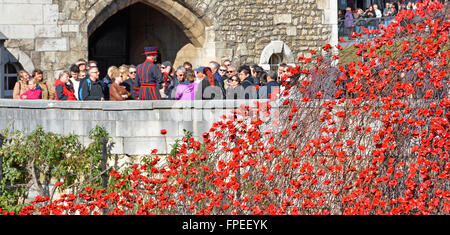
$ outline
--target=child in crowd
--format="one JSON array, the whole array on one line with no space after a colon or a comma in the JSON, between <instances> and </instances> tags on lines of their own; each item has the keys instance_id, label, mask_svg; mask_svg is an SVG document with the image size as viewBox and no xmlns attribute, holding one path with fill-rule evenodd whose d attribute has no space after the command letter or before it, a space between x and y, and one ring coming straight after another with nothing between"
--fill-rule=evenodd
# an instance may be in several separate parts
<instances>
[{"instance_id":1,"label":"child in crowd","mask_svg":"<svg viewBox=\"0 0 450 235\"><path fill-rule=\"evenodd\" d=\"M37 89L37 84L38 86L36 79L30 79L27 84L29 88L28 90L21 95L20 94L20 99L41 99L42 94L42 90L41 89Z\"/></svg>"}]
</instances>

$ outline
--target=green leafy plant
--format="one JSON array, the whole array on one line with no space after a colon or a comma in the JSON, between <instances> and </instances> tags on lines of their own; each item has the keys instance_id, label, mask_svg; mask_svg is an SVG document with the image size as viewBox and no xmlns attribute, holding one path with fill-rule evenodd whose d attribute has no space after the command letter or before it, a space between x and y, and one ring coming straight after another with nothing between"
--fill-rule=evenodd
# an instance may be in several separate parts
<instances>
[{"instance_id":1,"label":"green leafy plant","mask_svg":"<svg viewBox=\"0 0 450 235\"><path fill-rule=\"evenodd\" d=\"M81 143L78 136L71 134L66 136L44 131L42 127L38 126L35 130L28 134L21 131L12 132L8 129L3 130L0 134L4 137L3 145L0 150L0 154L3 158L2 166L3 170L2 179L0 183L1 194L0 195L0 207L9 210L14 211L21 207L25 202L33 187L40 196L48 196L51 200L57 191L73 190L71 192L78 192L83 188L87 186L100 187L102 182L100 177L102 172L101 167L101 162L103 154L103 140L110 142L111 138L103 127L97 126L91 131L89 136L93 142L88 147L84 147ZM114 143L110 143L107 147L106 157L109 157L109 153Z\"/></svg>"}]
</instances>

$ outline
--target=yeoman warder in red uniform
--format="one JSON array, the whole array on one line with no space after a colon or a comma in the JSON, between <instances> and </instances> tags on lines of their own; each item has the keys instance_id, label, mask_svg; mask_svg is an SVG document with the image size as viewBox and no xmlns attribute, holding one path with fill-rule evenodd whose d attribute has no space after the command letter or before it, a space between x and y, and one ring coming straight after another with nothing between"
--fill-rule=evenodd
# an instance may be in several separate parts
<instances>
[{"instance_id":1,"label":"yeoman warder in red uniform","mask_svg":"<svg viewBox=\"0 0 450 235\"><path fill-rule=\"evenodd\" d=\"M139 100L160 100L161 98L159 89L160 90L162 86L162 74L158 66L153 63L157 58L157 47L144 47L144 53L146 56L146 60L141 64L137 65L137 78L138 82L137 87L139 87Z\"/></svg>"}]
</instances>

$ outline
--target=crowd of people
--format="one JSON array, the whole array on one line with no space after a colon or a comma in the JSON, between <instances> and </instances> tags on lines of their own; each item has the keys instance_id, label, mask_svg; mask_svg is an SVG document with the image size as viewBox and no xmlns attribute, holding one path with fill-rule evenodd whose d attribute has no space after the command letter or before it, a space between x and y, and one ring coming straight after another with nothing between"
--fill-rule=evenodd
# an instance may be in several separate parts
<instances>
[{"instance_id":1,"label":"crowd of people","mask_svg":"<svg viewBox=\"0 0 450 235\"><path fill-rule=\"evenodd\" d=\"M418 0L408 0L406 1L402 1L386 2L384 6L379 6L376 4L371 5L365 9L358 8L354 9L347 7L345 11L341 10L338 11L339 27L339 32L340 36L345 36L349 37L352 32L362 33L362 26L370 30L376 29L378 25L382 24L386 27L389 23L393 21L398 12L406 9L410 9L415 10ZM369 37L373 37L373 35L369 35Z\"/></svg>"},{"instance_id":2,"label":"crowd of people","mask_svg":"<svg viewBox=\"0 0 450 235\"><path fill-rule=\"evenodd\" d=\"M144 63L137 66L131 65L110 66L103 78L99 73L98 62L91 60L80 59L69 67L68 70L60 73L54 84L50 84L43 76L43 71L36 69L30 74L26 71L22 70L18 72L18 80L15 85L12 98L20 99L77 100L83 101L87 100L112 101L135 100L157 100L164 99L175 100L240 99L272 99L279 95L280 80L288 71L288 64L280 64L277 71L266 71L258 65L243 65L238 67L232 64L232 60L225 60L221 63L212 60L208 65L193 68L191 62L186 62L181 66L174 68L169 60L158 64L153 54L148 54Z\"/></svg>"}]
</instances>

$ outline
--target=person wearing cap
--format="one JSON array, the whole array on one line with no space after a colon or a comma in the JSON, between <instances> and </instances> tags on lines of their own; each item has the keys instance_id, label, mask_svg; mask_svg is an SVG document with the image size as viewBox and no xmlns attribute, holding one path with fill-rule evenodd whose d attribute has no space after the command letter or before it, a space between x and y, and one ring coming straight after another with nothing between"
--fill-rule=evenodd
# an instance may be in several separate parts
<instances>
[{"instance_id":1,"label":"person wearing cap","mask_svg":"<svg viewBox=\"0 0 450 235\"><path fill-rule=\"evenodd\" d=\"M153 63L157 60L157 54L158 52L156 47L144 47L144 53L146 56L146 60L142 63L137 66L137 73L139 92L139 100L161 100L160 90L162 87L163 80L161 71L156 64Z\"/></svg>"},{"instance_id":2,"label":"person wearing cap","mask_svg":"<svg viewBox=\"0 0 450 235\"><path fill-rule=\"evenodd\" d=\"M196 69L194 69L195 74L196 78L195 83L202 83L200 82L204 79L205 75L203 72L203 71L205 67L203 66L200 67Z\"/></svg>"},{"instance_id":3,"label":"person wearing cap","mask_svg":"<svg viewBox=\"0 0 450 235\"><path fill-rule=\"evenodd\" d=\"M163 82L163 86L160 92L161 92L161 97L165 99L170 98L169 89L171 85L173 79L171 75L172 70L172 65L170 61L166 61L162 63L160 69L162 74Z\"/></svg>"}]
</instances>

